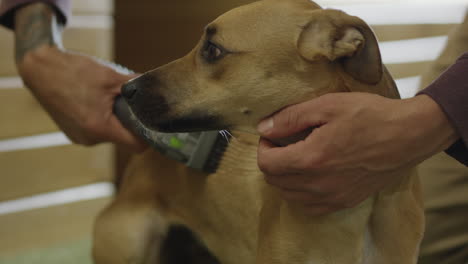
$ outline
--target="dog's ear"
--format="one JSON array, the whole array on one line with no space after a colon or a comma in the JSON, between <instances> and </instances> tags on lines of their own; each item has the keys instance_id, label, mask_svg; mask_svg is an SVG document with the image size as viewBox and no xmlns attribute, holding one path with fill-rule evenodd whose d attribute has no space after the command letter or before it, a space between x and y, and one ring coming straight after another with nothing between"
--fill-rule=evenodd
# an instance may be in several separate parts
<instances>
[{"instance_id":1,"label":"dog's ear","mask_svg":"<svg viewBox=\"0 0 468 264\"><path fill-rule=\"evenodd\" d=\"M297 43L297 47L300 54L303 58L310 61L314 61L321 58L325 58L331 61L338 61L342 63L344 71L357 80L369 84L376 84L381 80L383 69L381 58L376 38L368 25L363 21L356 17L350 16L341 11L335 10L316 10L311 12L310 20L300 34Z\"/></svg>"}]
</instances>

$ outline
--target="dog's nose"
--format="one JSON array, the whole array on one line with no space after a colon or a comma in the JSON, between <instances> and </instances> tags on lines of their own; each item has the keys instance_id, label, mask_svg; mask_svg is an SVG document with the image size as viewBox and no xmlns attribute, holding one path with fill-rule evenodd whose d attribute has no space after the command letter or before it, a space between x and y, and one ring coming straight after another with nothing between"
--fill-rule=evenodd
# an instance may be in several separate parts
<instances>
[{"instance_id":1,"label":"dog's nose","mask_svg":"<svg viewBox=\"0 0 468 264\"><path fill-rule=\"evenodd\" d=\"M137 89L136 85L134 81L129 81L131 82L128 82L122 86L121 93L124 98L128 100L130 100L133 98L137 91Z\"/></svg>"}]
</instances>

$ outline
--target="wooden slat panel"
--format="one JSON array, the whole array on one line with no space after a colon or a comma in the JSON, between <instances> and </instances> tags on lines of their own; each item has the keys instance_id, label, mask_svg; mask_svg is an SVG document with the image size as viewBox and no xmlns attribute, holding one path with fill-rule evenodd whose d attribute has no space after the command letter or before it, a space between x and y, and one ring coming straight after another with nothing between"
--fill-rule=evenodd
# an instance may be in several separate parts
<instances>
[{"instance_id":1,"label":"wooden slat panel","mask_svg":"<svg viewBox=\"0 0 468 264\"><path fill-rule=\"evenodd\" d=\"M17 75L14 58L14 36L12 32L0 26L0 76L10 76Z\"/></svg>"},{"instance_id":2,"label":"wooden slat panel","mask_svg":"<svg viewBox=\"0 0 468 264\"><path fill-rule=\"evenodd\" d=\"M380 41L389 41L406 39L419 38L430 37L434 36L447 35L448 33L456 24L421 24L417 25L376 25L372 26L373 29L379 40Z\"/></svg>"},{"instance_id":3,"label":"wooden slat panel","mask_svg":"<svg viewBox=\"0 0 468 264\"><path fill-rule=\"evenodd\" d=\"M382 1L369 0L367 4L345 4L333 5L327 2L326 6L342 10L350 14L361 18L369 24L374 25L407 24L441 24L460 23L465 15L467 6L465 0L445 1L427 1L404 1L386 0L387 4Z\"/></svg>"},{"instance_id":4,"label":"wooden slat panel","mask_svg":"<svg viewBox=\"0 0 468 264\"><path fill-rule=\"evenodd\" d=\"M18 89L0 89L0 122L3 124L0 130L0 139L15 137L20 137L57 131L58 128L33 96L25 89L22 88Z\"/></svg>"},{"instance_id":5,"label":"wooden slat panel","mask_svg":"<svg viewBox=\"0 0 468 264\"><path fill-rule=\"evenodd\" d=\"M112 29L108 28L69 28L65 30L63 37L64 46L68 49L77 51L109 60L112 58L112 44L113 40L112 33ZM14 37L12 32L0 27L0 76L13 76L17 75L14 59Z\"/></svg>"},{"instance_id":6,"label":"wooden slat panel","mask_svg":"<svg viewBox=\"0 0 468 264\"><path fill-rule=\"evenodd\" d=\"M111 15L113 11L113 0L80 0L76 1L72 1L72 13L75 15L87 15L91 14L96 15L94 14L105 15Z\"/></svg>"},{"instance_id":7,"label":"wooden slat panel","mask_svg":"<svg viewBox=\"0 0 468 264\"><path fill-rule=\"evenodd\" d=\"M420 85L420 80L421 80L420 76L414 76L410 77L397 79L395 79L396 84L400 94L401 98L409 98L414 96L417 92Z\"/></svg>"},{"instance_id":8,"label":"wooden slat panel","mask_svg":"<svg viewBox=\"0 0 468 264\"><path fill-rule=\"evenodd\" d=\"M113 39L113 33L112 29L101 29L103 28L96 29L92 29L88 28L84 29L78 28L69 28L65 30L63 37L63 44L67 49L82 52L89 55L96 56L103 59L110 60L113 58L113 51L112 47Z\"/></svg>"},{"instance_id":9,"label":"wooden slat panel","mask_svg":"<svg viewBox=\"0 0 468 264\"><path fill-rule=\"evenodd\" d=\"M430 61L426 61L424 62L409 63L397 64L386 64L387 68L395 79L400 78L404 78L408 77L421 75L429 66L432 62Z\"/></svg>"},{"instance_id":10,"label":"wooden slat panel","mask_svg":"<svg viewBox=\"0 0 468 264\"><path fill-rule=\"evenodd\" d=\"M41 193L103 181L110 181L112 177L112 147L109 145L101 145L93 148L89 148L73 145L39 149L19 151L0 153L0 166L1 170L0 179L0 201L9 200Z\"/></svg>"},{"instance_id":11,"label":"wooden slat panel","mask_svg":"<svg viewBox=\"0 0 468 264\"><path fill-rule=\"evenodd\" d=\"M447 36L437 36L433 37L411 39L392 41L380 42L379 44L383 62L389 64L411 63L429 61L436 59L446 44Z\"/></svg>"},{"instance_id":12,"label":"wooden slat panel","mask_svg":"<svg viewBox=\"0 0 468 264\"><path fill-rule=\"evenodd\" d=\"M108 197L101 199L75 203L59 206L28 211L14 214L0 216L0 258L6 256L37 248L43 248L82 238L89 238L91 234L94 220L96 216L109 201Z\"/></svg>"}]
</instances>

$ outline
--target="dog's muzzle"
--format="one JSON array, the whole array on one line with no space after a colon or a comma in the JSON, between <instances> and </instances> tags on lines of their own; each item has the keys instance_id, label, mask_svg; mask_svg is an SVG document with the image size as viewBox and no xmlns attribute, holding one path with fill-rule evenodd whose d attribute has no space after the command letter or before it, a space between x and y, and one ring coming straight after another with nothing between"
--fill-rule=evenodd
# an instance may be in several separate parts
<instances>
[{"instance_id":1,"label":"dog's muzzle","mask_svg":"<svg viewBox=\"0 0 468 264\"><path fill-rule=\"evenodd\" d=\"M122 86L121 94L130 107L132 111L144 125L150 128L156 129L159 127L158 123L166 119L170 109L164 96L160 94L159 83L156 78L149 74L145 74L128 82Z\"/></svg>"},{"instance_id":2,"label":"dog's muzzle","mask_svg":"<svg viewBox=\"0 0 468 264\"><path fill-rule=\"evenodd\" d=\"M137 91L137 87L136 83L132 80L123 85L121 90L121 94L127 101L131 101Z\"/></svg>"}]
</instances>

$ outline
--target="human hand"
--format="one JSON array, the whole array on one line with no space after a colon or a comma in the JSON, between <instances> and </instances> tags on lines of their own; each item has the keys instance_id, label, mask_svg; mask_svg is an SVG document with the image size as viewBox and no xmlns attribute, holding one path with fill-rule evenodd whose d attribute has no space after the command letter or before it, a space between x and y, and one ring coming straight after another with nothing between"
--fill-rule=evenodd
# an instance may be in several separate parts
<instances>
[{"instance_id":1,"label":"human hand","mask_svg":"<svg viewBox=\"0 0 468 264\"><path fill-rule=\"evenodd\" d=\"M34 2L21 6L15 13L15 40L16 62L18 70L24 82L56 123L73 142L85 145L92 145L102 142L113 142L127 147L135 151L140 151L144 149L144 145L141 140L135 137L121 125L112 111L115 98L120 92L120 88L123 83L136 76L118 73L118 66L114 67L109 63L101 62L88 56L65 51L62 47L61 36L63 26L59 20L54 10L49 4L41 2Z\"/></svg>"},{"instance_id":2,"label":"human hand","mask_svg":"<svg viewBox=\"0 0 468 264\"><path fill-rule=\"evenodd\" d=\"M27 52L17 64L20 75L27 86L64 133L75 143L86 145L92 145L102 142L113 142L127 147L134 151L142 151L145 147L142 141L136 137L123 127L112 111L115 97L120 93L121 85L137 75L128 75L119 73L111 67L107 66L88 56L64 51L54 46L43 45Z\"/></svg>"},{"instance_id":3,"label":"human hand","mask_svg":"<svg viewBox=\"0 0 468 264\"><path fill-rule=\"evenodd\" d=\"M458 137L453 127L439 106L428 95L421 95L407 100L394 100L372 94L358 93L339 93L325 95L310 101L288 107L260 123L258 129L262 137L258 150L258 165L265 174L265 178L268 183L280 189L284 199L292 202L304 204L310 214L317 215L329 213L341 209L354 207L386 186L398 183L398 170L413 166L436 153L445 149L455 142ZM284 147L279 147L273 143L277 139L288 137L311 127L317 127L305 139Z\"/></svg>"}]
</instances>

